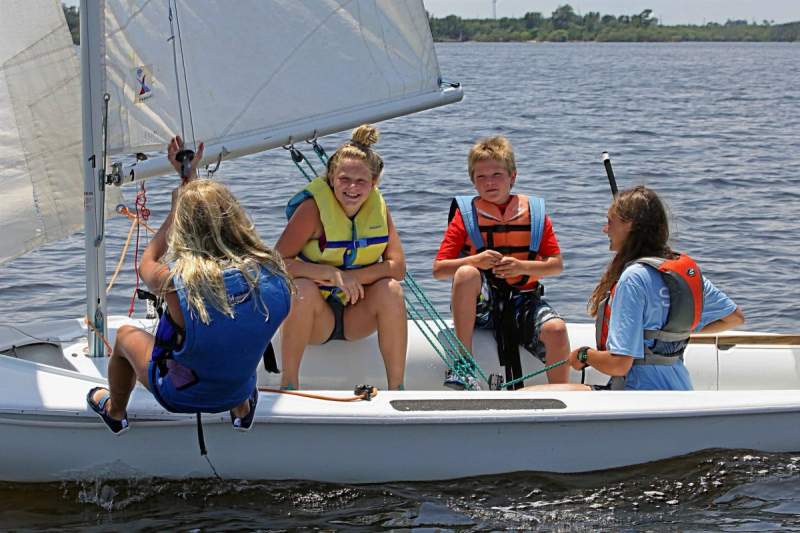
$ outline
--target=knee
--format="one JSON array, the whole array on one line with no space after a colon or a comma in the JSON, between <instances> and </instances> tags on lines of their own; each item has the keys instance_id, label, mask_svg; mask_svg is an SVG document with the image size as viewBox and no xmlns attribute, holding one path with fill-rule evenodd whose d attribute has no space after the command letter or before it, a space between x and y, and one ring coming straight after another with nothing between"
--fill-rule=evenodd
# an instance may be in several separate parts
<instances>
[{"instance_id":1,"label":"knee","mask_svg":"<svg viewBox=\"0 0 800 533\"><path fill-rule=\"evenodd\" d=\"M384 305L388 303L395 304L400 303L404 303L404 292L401 284L399 281L392 278L382 278L371 285L370 292L374 294L373 298L378 298L380 303Z\"/></svg>"},{"instance_id":2,"label":"knee","mask_svg":"<svg viewBox=\"0 0 800 533\"><path fill-rule=\"evenodd\" d=\"M480 270L472 266L466 265L461 265L456 271L453 278L453 290L472 290L477 293L480 289L481 283L481 275Z\"/></svg>"},{"instance_id":3,"label":"knee","mask_svg":"<svg viewBox=\"0 0 800 533\"><path fill-rule=\"evenodd\" d=\"M555 340L567 338L567 328L565 322L559 318L547 321L542 327L541 332L542 337Z\"/></svg>"},{"instance_id":4,"label":"knee","mask_svg":"<svg viewBox=\"0 0 800 533\"><path fill-rule=\"evenodd\" d=\"M125 344L126 340L132 333L136 332L139 328L129 325L123 325L117 329L115 339L115 345L119 346ZM116 350L113 351L116 352Z\"/></svg>"},{"instance_id":5,"label":"knee","mask_svg":"<svg viewBox=\"0 0 800 533\"><path fill-rule=\"evenodd\" d=\"M317 300L321 299L319 288L315 282L306 278L300 278L294 280L296 291L293 297L292 308L312 304Z\"/></svg>"}]
</instances>

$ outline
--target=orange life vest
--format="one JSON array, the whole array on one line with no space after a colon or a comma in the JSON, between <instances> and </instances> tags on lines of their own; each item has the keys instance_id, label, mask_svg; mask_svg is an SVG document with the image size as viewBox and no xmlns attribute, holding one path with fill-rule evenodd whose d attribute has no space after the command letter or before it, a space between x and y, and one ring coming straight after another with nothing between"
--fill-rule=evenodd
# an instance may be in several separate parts
<instances>
[{"instance_id":1,"label":"orange life vest","mask_svg":"<svg viewBox=\"0 0 800 533\"><path fill-rule=\"evenodd\" d=\"M521 260L541 259L538 252L542 237L544 225L545 211L543 199L519 194L512 196L507 206L501 211L500 207L479 197L460 196L454 199L450 211L450 220L454 216L456 208L460 211L468 236L463 252L466 255L474 255L488 249L496 250L505 256L511 256ZM516 276L504 280L509 286L521 291L536 289L539 280L529 276Z\"/></svg>"},{"instance_id":2,"label":"orange life vest","mask_svg":"<svg viewBox=\"0 0 800 533\"><path fill-rule=\"evenodd\" d=\"M650 339L666 342L682 342L683 346L679 347L678 351L667 354L660 353L658 341L652 348L644 347L645 358L634 360L634 364L674 364L682 355L691 333L700 322L703 308L703 280L701 272L695 261L687 255L681 254L676 258L670 259L655 257L644 257L632 262L647 265L659 271L669 292L670 304L667 321L660 329L643 331L643 340ZM595 325L597 350L607 350L608 327L611 315L611 302L616 287L616 283L599 305Z\"/></svg>"}]
</instances>

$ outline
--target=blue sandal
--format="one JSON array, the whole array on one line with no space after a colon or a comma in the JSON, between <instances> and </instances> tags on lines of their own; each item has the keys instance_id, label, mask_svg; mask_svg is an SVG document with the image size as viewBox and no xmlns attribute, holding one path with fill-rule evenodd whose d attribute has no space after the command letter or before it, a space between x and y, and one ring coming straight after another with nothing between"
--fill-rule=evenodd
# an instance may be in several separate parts
<instances>
[{"instance_id":1,"label":"blue sandal","mask_svg":"<svg viewBox=\"0 0 800 533\"><path fill-rule=\"evenodd\" d=\"M110 391L104 387L94 387L88 392L86 400L90 408L99 415L105 424L112 433L116 435L120 435L129 429L129 425L126 412L124 417L120 420L111 417L106 411L107 402L110 398ZM104 390L108 393L98 402L95 402L93 398L95 393L100 390Z\"/></svg>"},{"instance_id":2,"label":"blue sandal","mask_svg":"<svg viewBox=\"0 0 800 533\"><path fill-rule=\"evenodd\" d=\"M254 424L254 420L256 408L258 401L258 390L256 387L248 400L250 409L247 415L242 418L235 416L231 410L230 414L231 422L234 430L245 432L250 430Z\"/></svg>"}]
</instances>

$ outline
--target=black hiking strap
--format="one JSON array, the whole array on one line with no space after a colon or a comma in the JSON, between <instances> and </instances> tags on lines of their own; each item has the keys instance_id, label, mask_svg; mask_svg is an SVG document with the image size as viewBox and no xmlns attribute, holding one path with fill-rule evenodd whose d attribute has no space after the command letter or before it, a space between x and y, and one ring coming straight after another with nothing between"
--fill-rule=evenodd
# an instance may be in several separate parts
<instances>
[{"instance_id":1,"label":"black hiking strap","mask_svg":"<svg viewBox=\"0 0 800 533\"><path fill-rule=\"evenodd\" d=\"M515 318L516 311L513 300L513 291L506 287L500 286L492 286L492 296L493 304L491 313L500 366L504 366L507 382L517 379L523 376L522 371L519 347L520 340ZM523 381L512 386L514 390L524 386Z\"/></svg>"},{"instance_id":2,"label":"black hiking strap","mask_svg":"<svg viewBox=\"0 0 800 533\"><path fill-rule=\"evenodd\" d=\"M200 450L201 456L207 456L207 451L202 424L201 413L197 411L196 416L196 422L198 443Z\"/></svg>"},{"instance_id":3,"label":"black hiking strap","mask_svg":"<svg viewBox=\"0 0 800 533\"><path fill-rule=\"evenodd\" d=\"M271 341L269 342L262 357L265 370L270 373L280 374L280 371L277 364L274 348Z\"/></svg>"},{"instance_id":4,"label":"black hiking strap","mask_svg":"<svg viewBox=\"0 0 800 533\"><path fill-rule=\"evenodd\" d=\"M196 414L196 422L198 443L200 450L201 456L205 458L209 465L215 477L220 480L222 479L211 462L208 454L204 437L204 433L202 423L201 412L197 411Z\"/></svg>"}]
</instances>

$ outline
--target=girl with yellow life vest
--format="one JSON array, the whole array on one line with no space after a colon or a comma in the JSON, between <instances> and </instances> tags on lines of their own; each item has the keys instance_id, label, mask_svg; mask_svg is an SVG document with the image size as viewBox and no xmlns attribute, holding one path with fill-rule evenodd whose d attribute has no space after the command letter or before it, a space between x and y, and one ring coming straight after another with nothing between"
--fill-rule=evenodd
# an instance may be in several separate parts
<instances>
[{"instance_id":1,"label":"girl with yellow life vest","mask_svg":"<svg viewBox=\"0 0 800 533\"><path fill-rule=\"evenodd\" d=\"M378 130L368 125L362 125L354 130L350 141L341 146L328 160L326 176L316 178L290 200L286 210L289 221L275 247L283 257L297 288L290 313L282 328L282 387L292 389L299 388L299 367L307 344L322 344L332 340L357 340L377 331L390 389L403 389L407 338L406 310L400 281L405 275L405 258L400 240L385 202L376 186L384 166L382 158L371 146L378 141Z\"/></svg>"}]
</instances>

